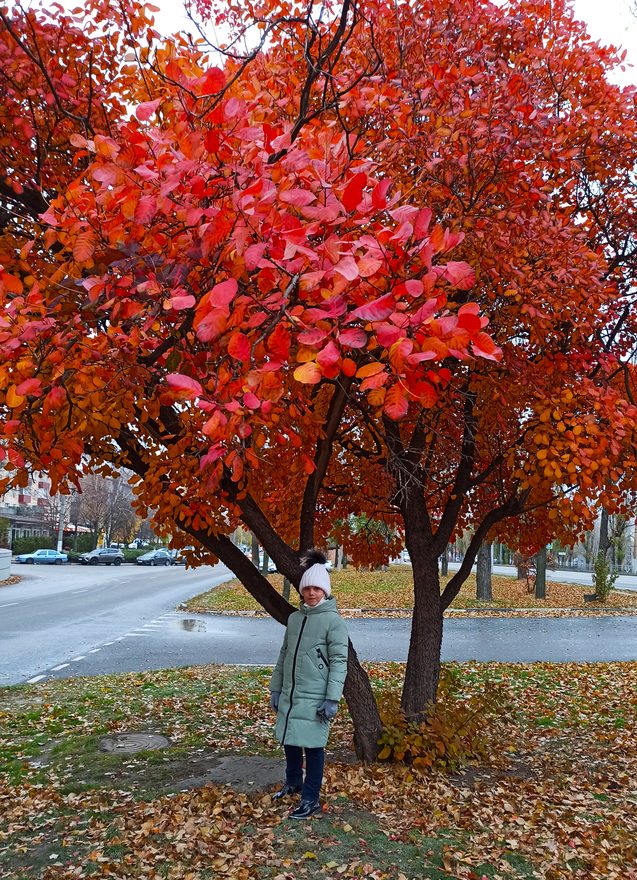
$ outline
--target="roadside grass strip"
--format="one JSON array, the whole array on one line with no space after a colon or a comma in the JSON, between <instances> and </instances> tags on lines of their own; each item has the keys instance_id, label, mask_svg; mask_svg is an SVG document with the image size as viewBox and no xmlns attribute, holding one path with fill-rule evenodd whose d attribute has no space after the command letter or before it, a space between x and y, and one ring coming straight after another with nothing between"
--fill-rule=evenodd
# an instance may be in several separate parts
<instances>
[{"instance_id":1,"label":"roadside grass strip","mask_svg":"<svg viewBox=\"0 0 637 880\"><path fill-rule=\"evenodd\" d=\"M0 689L0 877L15 880L66 880L87 877L262 880L366 878L373 880L483 880L543 878L547 880L637 880L637 663L504 665L471 663L445 665L446 704L458 707L496 687L503 694L502 711L485 715L483 757L450 771L422 770L403 764L360 765L351 752L352 727L344 704L333 726L324 792L325 812L300 826L286 820L288 805L271 801L272 783L245 794L224 783L192 784L207 760L232 755L247 766L251 760L284 759L273 737L268 697L269 669L213 666L47 682ZM160 733L171 740L167 749L123 755L100 751L100 738L131 731ZM396 704L404 668L402 664L367 664L381 708Z\"/></svg>"},{"instance_id":2,"label":"roadside grass strip","mask_svg":"<svg viewBox=\"0 0 637 880\"><path fill-rule=\"evenodd\" d=\"M483 602L476 599L475 575L470 575L448 611L455 617L465 611L470 614L493 614L499 617L501 612L518 616L533 613L561 616L565 612L574 609L582 613L598 615L602 613L637 613L637 592L613 591L606 603L586 603L583 595L593 593L593 587L571 584L547 582L547 599L539 600L529 593L525 582L502 576L492 576L493 600ZM346 617L367 616L409 616L413 607L413 583L411 567L405 566L392 566L386 571L358 571L353 569L331 572L332 589L341 613ZM184 610L195 613L231 613L266 614L236 579L189 599L183 606ZM269 574L267 578L280 594L283 590L283 577L277 574ZM291 589L291 602L296 602L296 590ZM440 578L443 587L451 576Z\"/></svg>"}]
</instances>

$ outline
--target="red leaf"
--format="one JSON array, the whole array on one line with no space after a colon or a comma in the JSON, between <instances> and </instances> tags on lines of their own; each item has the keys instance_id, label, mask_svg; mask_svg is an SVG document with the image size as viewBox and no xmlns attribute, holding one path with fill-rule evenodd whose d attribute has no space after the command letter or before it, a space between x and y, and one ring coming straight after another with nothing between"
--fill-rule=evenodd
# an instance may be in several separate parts
<instances>
[{"instance_id":1,"label":"red leaf","mask_svg":"<svg viewBox=\"0 0 637 880\"><path fill-rule=\"evenodd\" d=\"M472 268L466 262L451 261L446 264L444 271L444 275L447 280L457 288L462 290L466 290L472 287L475 282L475 274Z\"/></svg>"},{"instance_id":2,"label":"red leaf","mask_svg":"<svg viewBox=\"0 0 637 880\"><path fill-rule=\"evenodd\" d=\"M422 239L426 234L429 228L432 216L432 211L428 208L421 208L418 212L414 221L414 237L418 240Z\"/></svg>"},{"instance_id":3,"label":"red leaf","mask_svg":"<svg viewBox=\"0 0 637 880\"><path fill-rule=\"evenodd\" d=\"M206 93L206 94L219 92L226 85L226 78L222 70L217 67L210 67L201 78L202 93Z\"/></svg>"},{"instance_id":4,"label":"red leaf","mask_svg":"<svg viewBox=\"0 0 637 880\"><path fill-rule=\"evenodd\" d=\"M349 281L355 280L359 275L359 269L355 259L351 255L347 255L340 260L338 264L335 265L334 270L340 274Z\"/></svg>"},{"instance_id":5,"label":"red leaf","mask_svg":"<svg viewBox=\"0 0 637 880\"><path fill-rule=\"evenodd\" d=\"M40 393L42 386L41 380L37 378L31 378L25 380L18 385L15 392L19 395L25 396L29 394L36 394Z\"/></svg>"},{"instance_id":6,"label":"red leaf","mask_svg":"<svg viewBox=\"0 0 637 880\"><path fill-rule=\"evenodd\" d=\"M315 200L315 195L311 192L307 190L299 188L292 188L281 193L279 196L280 201L299 207L307 205Z\"/></svg>"},{"instance_id":7,"label":"red leaf","mask_svg":"<svg viewBox=\"0 0 637 880\"><path fill-rule=\"evenodd\" d=\"M433 385L423 380L410 390L417 395L419 403L425 408L432 408L438 400L438 395Z\"/></svg>"},{"instance_id":8,"label":"red leaf","mask_svg":"<svg viewBox=\"0 0 637 880\"><path fill-rule=\"evenodd\" d=\"M212 341L221 335L226 329L228 317L226 313L219 310L214 310L195 322L195 328L198 338L204 342Z\"/></svg>"},{"instance_id":9,"label":"red leaf","mask_svg":"<svg viewBox=\"0 0 637 880\"><path fill-rule=\"evenodd\" d=\"M238 289L238 285L236 279L232 278L224 281L214 286L208 294L211 305L218 307L224 307L230 304L234 298Z\"/></svg>"},{"instance_id":10,"label":"red leaf","mask_svg":"<svg viewBox=\"0 0 637 880\"><path fill-rule=\"evenodd\" d=\"M150 222L156 214L157 208L157 202L155 197L151 196L143 196L138 203L135 210L135 221L140 224L144 225Z\"/></svg>"},{"instance_id":11,"label":"red leaf","mask_svg":"<svg viewBox=\"0 0 637 880\"><path fill-rule=\"evenodd\" d=\"M360 387L360 391L365 391L377 389L385 385L389 378L389 374L383 370L373 375L369 376L362 381Z\"/></svg>"},{"instance_id":12,"label":"red leaf","mask_svg":"<svg viewBox=\"0 0 637 880\"><path fill-rule=\"evenodd\" d=\"M372 204L374 208L383 209L386 207L387 203L386 195L391 185L391 180L388 178L380 181L375 187L372 193Z\"/></svg>"},{"instance_id":13,"label":"red leaf","mask_svg":"<svg viewBox=\"0 0 637 880\"><path fill-rule=\"evenodd\" d=\"M379 343L385 348L389 348L401 335L401 329L392 324L386 323L380 323L374 327L375 333Z\"/></svg>"},{"instance_id":14,"label":"red leaf","mask_svg":"<svg viewBox=\"0 0 637 880\"><path fill-rule=\"evenodd\" d=\"M497 347L489 335L483 332L479 332L472 340L472 349L475 354L486 359L494 361L500 361L502 357L502 350Z\"/></svg>"},{"instance_id":15,"label":"red leaf","mask_svg":"<svg viewBox=\"0 0 637 880\"><path fill-rule=\"evenodd\" d=\"M194 295L183 294L185 295L181 295L173 296L168 302L168 306L174 310L183 310L191 308L197 303Z\"/></svg>"},{"instance_id":16,"label":"red leaf","mask_svg":"<svg viewBox=\"0 0 637 880\"><path fill-rule=\"evenodd\" d=\"M244 405L253 410L259 409L261 402L257 396L252 392L246 392L243 397Z\"/></svg>"},{"instance_id":17,"label":"red leaf","mask_svg":"<svg viewBox=\"0 0 637 880\"><path fill-rule=\"evenodd\" d=\"M160 105L163 98L158 98L152 101L145 102L137 106L135 113L138 120L145 121L149 119Z\"/></svg>"},{"instance_id":18,"label":"red leaf","mask_svg":"<svg viewBox=\"0 0 637 880\"><path fill-rule=\"evenodd\" d=\"M358 172L351 180L344 189L342 197L342 202L345 208L349 212L355 210L362 201L364 188L367 182L367 174L364 172Z\"/></svg>"},{"instance_id":19,"label":"red leaf","mask_svg":"<svg viewBox=\"0 0 637 880\"><path fill-rule=\"evenodd\" d=\"M317 360L321 367L324 368L331 366L339 362L341 355L340 351L333 341L331 339L325 347L318 352L317 356Z\"/></svg>"},{"instance_id":20,"label":"red leaf","mask_svg":"<svg viewBox=\"0 0 637 880\"><path fill-rule=\"evenodd\" d=\"M240 331L235 331L230 337L228 344L228 351L231 356L238 360L245 362L250 361L251 347L248 337Z\"/></svg>"},{"instance_id":21,"label":"red leaf","mask_svg":"<svg viewBox=\"0 0 637 880\"><path fill-rule=\"evenodd\" d=\"M203 394L203 389L200 383L196 380L186 375L177 373L173 373L166 377L166 381L172 390L177 392L184 399L194 398Z\"/></svg>"},{"instance_id":22,"label":"red leaf","mask_svg":"<svg viewBox=\"0 0 637 880\"><path fill-rule=\"evenodd\" d=\"M384 413L390 418L394 420L399 420L408 414L408 401L402 388L399 384L394 384L386 393L384 404Z\"/></svg>"},{"instance_id":23,"label":"red leaf","mask_svg":"<svg viewBox=\"0 0 637 880\"><path fill-rule=\"evenodd\" d=\"M351 314L350 319L359 319L367 321L382 321L391 315L394 311L395 305L393 294L389 293L381 297L354 310Z\"/></svg>"},{"instance_id":24,"label":"red leaf","mask_svg":"<svg viewBox=\"0 0 637 880\"><path fill-rule=\"evenodd\" d=\"M344 346L351 348L361 348L365 346L368 340L367 333L361 328L353 328L342 331L338 335L339 342Z\"/></svg>"}]
</instances>

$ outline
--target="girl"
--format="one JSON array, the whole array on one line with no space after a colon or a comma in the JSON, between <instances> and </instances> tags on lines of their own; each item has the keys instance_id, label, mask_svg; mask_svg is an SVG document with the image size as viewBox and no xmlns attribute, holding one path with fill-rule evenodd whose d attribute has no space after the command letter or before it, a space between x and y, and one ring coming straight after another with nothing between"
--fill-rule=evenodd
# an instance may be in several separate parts
<instances>
[{"instance_id":1,"label":"girl","mask_svg":"<svg viewBox=\"0 0 637 880\"><path fill-rule=\"evenodd\" d=\"M300 804L289 816L294 819L306 819L321 809L319 799L324 767L324 749L329 735L329 723L336 713L347 673L348 637L346 626L339 614L331 594L330 576L325 566L326 557L317 551L310 551L304 559L305 570L299 585L302 600L299 611L290 614L282 647L270 683L271 706L277 713L275 734L284 747L286 759L286 781L282 789L273 796L275 800L300 791ZM303 776L303 752L305 752L305 780Z\"/></svg>"}]
</instances>

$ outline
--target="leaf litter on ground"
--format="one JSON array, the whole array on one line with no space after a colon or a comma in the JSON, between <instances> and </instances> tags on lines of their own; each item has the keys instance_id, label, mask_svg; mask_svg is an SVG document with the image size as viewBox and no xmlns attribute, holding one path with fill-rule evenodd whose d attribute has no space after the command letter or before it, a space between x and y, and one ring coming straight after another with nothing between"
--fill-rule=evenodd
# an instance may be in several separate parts
<instances>
[{"instance_id":1,"label":"leaf litter on ground","mask_svg":"<svg viewBox=\"0 0 637 880\"><path fill-rule=\"evenodd\" d=\"M476 599L475 575L470 575L448 611L455 616L462 613L492 615L521 616L532 613L551 614L559 617L563 613L560 609L592 614L611 613L637 613L637 592L612 591L606 603L589 603L584 600L584 594L593 592L591 587L549 581L547 585L547 598L542 600L529 593L526 582L503 576L492 576L493 601L480 601ZM407 566L391 566L387 571L363 571L352 569L331 572L333 593L344 616L409 616L413 607L413 581L411 568ZM189 599L183 606L185 610L195 613L265 613L237 579ZM278 574L269 574L268 579L279 593L283 593L283 577ZM290 601L296 602L296 591L292 588ZM451 576L440 578L443 586Z\"/></svg>"},{"instance_id":2,"label":"leaf litter on ground","mask_svg":"<svg viewBox=\"0 0 637 880\"><path fill-rule=\"evenodd\" d=\"M0 690L0 876L17 880L64 880L86 877L203 879L215 877L244 878L419 878L545 878L549 880L637 880L637 663L504 665L451 664L458 687L454 700L468 699L493 684L505 689L508 708L500 717L488 719L489 756L452 774L417 771L407 765L361 765L351 759L352 726L344 706L333 727L324 791L327 812L299 828L286 820L288 806L271 801L272 788L246 795L219 784L182 791L174 768L205 753L266 754L283 756L273 737L267 695L268 669L215 666L46 682ZM97 745L100 734L151 729L169 736L172 745L164 751L112 757L104 764ZM404 669L401 664L369 664L368 671L380 697L398 694ZM44 754L44 767L33 760Z\"/></svg>"}]
</instances>

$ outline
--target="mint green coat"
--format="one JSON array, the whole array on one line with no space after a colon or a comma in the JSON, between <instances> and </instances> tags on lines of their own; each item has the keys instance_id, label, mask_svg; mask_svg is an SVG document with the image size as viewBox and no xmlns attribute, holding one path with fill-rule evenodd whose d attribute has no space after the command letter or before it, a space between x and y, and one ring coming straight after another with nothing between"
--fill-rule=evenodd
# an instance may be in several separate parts
<instances>
[{"instance_id":1,"label":"mint green coat","mask_svg":"<svg viewBox=\"0 0 637 880\"><path fill-rule=\"evenodd\" d=\"M348 636L345 623L338 613L334 598L329 598L314 608L303 606L289 617L282 647L270 682L270 692L280 692L275 733L281 744L311 748L324 747L327 742L330 725L317 716L317 710L324 700L340 701L347 672Z\"/></svg>"}]
</instances>

